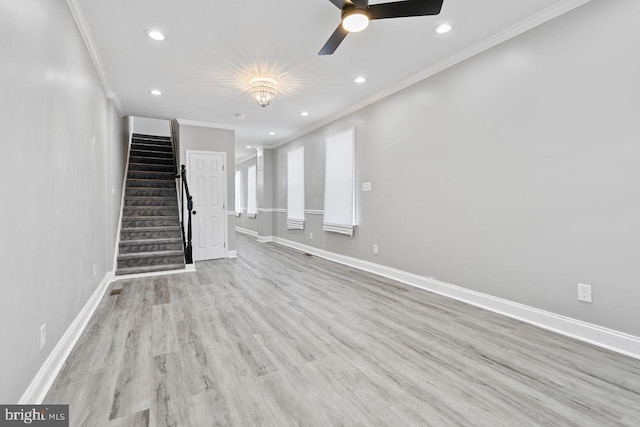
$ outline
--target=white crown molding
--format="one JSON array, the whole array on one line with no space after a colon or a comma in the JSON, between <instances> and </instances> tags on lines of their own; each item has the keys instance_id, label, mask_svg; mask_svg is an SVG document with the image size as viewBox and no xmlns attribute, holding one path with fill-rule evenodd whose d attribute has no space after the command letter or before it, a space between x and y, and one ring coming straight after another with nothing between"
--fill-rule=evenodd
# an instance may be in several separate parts
<instances>
[{"instance_id":1,"label":"white crown molding","mask_svg":"<svg viewBox=\"0 0 640 427\"><path fill-rule=\"evenodd\" d=\"M114 279L114 275L113 271L108 271L104 277L80 312L75 318L49 355L28 387L19 400L17 404L41 404L58 374L62 368L65 362L98 306L110 284Z\"/></svg>"},{"instance_id":2,"label":"white crown molding","mask_svg":"<svg viewBox=\"0 0 640 427\"><path fill-rule=\"evenodd\" d=\"M640 337L635 336L618 331L528 306L433 279L382 265L342 255L281 238L275 237L275 243L368 272L451 298L485 309L573 338L616 352L635 358L640 360Z\"/></svg>"},{"instance_id":3,"label":"white crown molding","mask_svg":"<svg viewBox=\"0 0 640 427\"><path fill-rule=\"evenodd\" d=\"M67 0L67 4L76 23L76 25L83 39L102 85L107 98L112 101L120 117L123 116L121 105L117 94L110 89L103 63L83 11L78 0Z\"/></svg>"},{"instance_id":4,"label":"white crown molding","mask_svg":"<svg viewBox=\"0 0 640 427\"><path fill-rule=\"evenodd\" d=\"M180 125L184 125L202 127L217 129L228 130L236 130L237 128L236 126L214 123L210 122L182 119L178 118L177 121Z\"/></svg>"},{"instance_id":5,"label":"white crown molding","mask_svg":"<svg viewBox=\"0 0 640 427\"><path fill-rule=\"evenodd\" d=\"M400 82L368 98L322 120L288 137L269 145L265 145L265 148L275 148L295 140L309 133L368 106L455 65L467 59L506 41L580 6L592 0L564 0L525 20L493 35L482 41Z\"/></svg>"}]
</instances>

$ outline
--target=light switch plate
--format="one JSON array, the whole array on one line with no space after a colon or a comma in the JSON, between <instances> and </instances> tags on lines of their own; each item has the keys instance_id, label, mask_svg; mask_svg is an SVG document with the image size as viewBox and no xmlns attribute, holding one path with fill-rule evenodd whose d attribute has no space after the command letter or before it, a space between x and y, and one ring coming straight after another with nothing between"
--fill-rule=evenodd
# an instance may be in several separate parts
<instances>
[{"instance_id":1,"label":"light switch plate","mask_svg":"<svg viewBox=\"0 0 640 427\"><path fill-rule=\"evenodd\" d=\"M362 191L372 191L372 183L370 182L363 182L362 185Z\"/></svg>"}]
</instances>

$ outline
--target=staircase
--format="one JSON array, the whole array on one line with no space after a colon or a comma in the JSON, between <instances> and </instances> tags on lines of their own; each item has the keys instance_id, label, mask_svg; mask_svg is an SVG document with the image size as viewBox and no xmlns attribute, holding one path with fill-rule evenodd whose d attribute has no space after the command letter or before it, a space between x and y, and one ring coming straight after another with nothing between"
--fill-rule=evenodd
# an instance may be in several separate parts
<instances>
[{"instance_id":1,"label":"staircase","mask_svg":"<svg viewBox=\"0 0 640 427\"><path fill-rule=\"evenodd\" d=\"M120 275L182 269L185 265L183 244L181 235L175 178L176 174L173 149L170 137L166 137L138 134L133 134L126 185L116 275Z\"/></svg>"}]
</instances>

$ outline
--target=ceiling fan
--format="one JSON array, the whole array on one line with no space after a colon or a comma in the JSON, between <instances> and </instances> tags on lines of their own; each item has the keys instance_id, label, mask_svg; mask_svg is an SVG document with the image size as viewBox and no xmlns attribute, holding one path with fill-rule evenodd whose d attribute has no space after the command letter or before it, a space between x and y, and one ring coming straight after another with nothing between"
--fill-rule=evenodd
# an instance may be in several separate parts
<instances>
[{"instance_id":1,"label":"ceiling fan","mask_svg":"<svg viewBox=\"0 0 640 427\"><path fill-rule=\"evenodd\" d=\"M337 48L349 32L356 32L364 30L368 25L369 20L406 17L436 15L440 13L442 6L444 0L409 0L386 3L376 4L369 6L369 0L328 0L342 11L342 16L341 23L321 49L318 55L330 55L334 53Z\"/></svg>"}]
</instances>

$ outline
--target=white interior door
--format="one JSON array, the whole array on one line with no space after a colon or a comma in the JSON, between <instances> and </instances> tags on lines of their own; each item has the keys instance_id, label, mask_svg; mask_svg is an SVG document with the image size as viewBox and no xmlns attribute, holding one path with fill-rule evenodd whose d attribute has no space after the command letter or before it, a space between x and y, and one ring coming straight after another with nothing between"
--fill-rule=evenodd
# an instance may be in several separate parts
<instances>
[{"instance_id":1,"label":"white interior door","mask_svg":"<svg viewBox=\"0 0 640 427\"><path fill-rule=\"evenodd\" d=\"M187 151L190 192L193 198L195 214L192 219L193 233L193 257L195 261L223 258L227 256L226 239L226 174L225 170L226 158L226 153L194 151Z\"/></svg>"}]
</instances>

